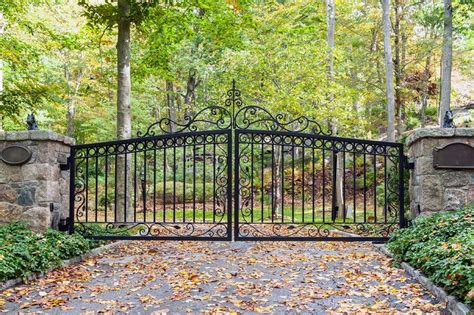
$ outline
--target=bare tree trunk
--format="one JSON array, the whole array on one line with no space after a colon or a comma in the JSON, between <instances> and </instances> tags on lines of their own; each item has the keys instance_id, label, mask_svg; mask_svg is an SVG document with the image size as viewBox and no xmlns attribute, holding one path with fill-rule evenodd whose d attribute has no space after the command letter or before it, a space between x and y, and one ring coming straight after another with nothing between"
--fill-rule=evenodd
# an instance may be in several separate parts
<instances>
[{"instance_id":1,"label":"bare tree trunk","mask_svg":"<svg viewBox=\"0 0 474 315\"><path fill-rule=\"evenodd\" d=\"M452 34L453 30L452 19L452 0L444 0L444 22L443 45L442 59L441 72L441 92L439 108L438 114L439 124L442 128L445 113L450 109L451 78L452 66Z\"/></svg>"},{"instance_id":2,"label":"bare tree trunk","mask_svg":"<svg viewBox=\"0 0 474 315\"><path fill-rule=\"evenodd\" d=\"M333 52L335 45L335 41L334 37L335 33L335 5L334 0L326 0L326 13L327 35L327 42L328 48L327 57L328 61L327 68L327 75L329 80L333 80L334 64L334 59Z\"/></svg>"},{"instance_id":3,"label":"bare tree trunk","mask_svg":"<svg viewBox=\"0 0 474 315\"><path fill-rule=\"evenodd\" d=\"M166 82L166 103L167 103L169 119L171 120L170 127L170 132L174 133L175 131L176 133L176 127L175 122L177 122L176 110L175 105L175 99L173 82L168 80Z\"/></svg>"},{"instance_id":4,"label":"bare tree trunk","mask_svg":"<svg viewBox=\"0 0 474 315\"><path fill-rule=\"evenodd\" d=\"M186 114L189 115L194 109L196 97L195 91L197 84L195 73L192 71L190 71L187 82L186 89L186 93L184 97L184 101L185 109Z\"/></svg>"},{"instance_id":5,"label":"bare tree trunk","mask_svg":"<svg viewBox=\"0 0 474 315\"><path fill-rule=\"evenodd\" d=\"M117 139L126 139L131 137L131 115L130 100L131 88L130 65L130 8L129 1L125 0L118 0L118 12L119 16L118 27L117 54L117 72L118 76L117 97ZM116 221L120 222L124 221L130 223L133 219L133 214L130 208L131 204L131 190L132 186L131 181L131 156L124 155L117 155L117 194L118 200ZM126 184L125 175L128 179Z\"/></svg>"},{"instance_id":6,"label":"bare tree trunk","mask_svg":"<svg viewBox=\"0 0 474 315\"><path fill-rule=\"evenodd\" d=\"M395 12L394 35L394 44L395 56L393 64L394 65L395 83L395 108L397 120L397 127L398 135L401 135L403 131L403 121L402 108L403 106L401 98L401 83L403 75L402 73L401 58L401 43L400 39L402 31L400 24L402 18L400 10L401 12L400 0L395 0Z\"/></svg>"},{"instance_id":7,"label":"bare tree trunk","mask_svg":"<svg viewBox=\"0 0 474 315\"><path fill-rule=\"evenodd\" d=\"M420 114L421 120L421 127L425 127L426 125L426 110L428 103L429 94L430 76L431 55L429 53L427 57L426 56L426 60L425 67L423 73L423 89L422 94Z\"/></svg>"},{"instance_id":8,"label":"bare tree trunk","mask_svg":"<svg viewBox=\"0 0 474 315\"><path fill-rule=\"evenodd\" d=\"M394 92L393 71L393 67L391 47L390 36L390 3L389 5L390 0L382 0L383 20L384 42L384 51L386 70L386 84L387 106L387 141L395 141L395 130L394 121L395 117L394 104Z\"/></svg>"},{"instance_id":9,"label":"bare tree trunk","mask_svg":"<svg viewBox=\"0 0 474 315\"><path fill-rule=\"evenodd\" d=\"M326 0L326 16L327 32L328 58L327 73L328 81L333 81L334 77L334 53L333 53L335 45L335 4L334 0ZM343 193L342 195L343 188L342 173L340 170L340 153L338 153L337 167L336 172L336 187L334 187L336 194L336 205L340 211L345 211L342 209L342 205ZM338 123L336 118L331 123L332 132L335 137L337 134L337 127ZM335 216L339 216L339 211ZM333 97L331 94L331 100Z\"/></svg>"},{"instance_id":10,"label":"bare tree trunk","mask_svg":"<svg viewBox=\"0 0 474 315\"><path fill-rule=\"evenodd\" d=\"M84 71L80 70L76 78L74 87L74 91L71 92L71 79L69 70L66 64L65 69L65 75L66 79L68 96L69 98L67 108L67 134L70 138L75 136L75 129L74 125L75 119L75 110L77 99L78 94L81 86L81 82L84 75Z\"/></svg>"}]
</instances>

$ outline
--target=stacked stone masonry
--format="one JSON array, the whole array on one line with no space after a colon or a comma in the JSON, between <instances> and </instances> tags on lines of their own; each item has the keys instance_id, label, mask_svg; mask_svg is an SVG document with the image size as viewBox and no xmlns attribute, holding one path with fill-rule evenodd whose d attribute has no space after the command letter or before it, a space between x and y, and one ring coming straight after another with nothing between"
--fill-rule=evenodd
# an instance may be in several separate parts
<instances>
[{"instance_id":1,"label":"stacked stone masonry","mask_svg":"<svg viewBox=\"0 0 474 315\"><path fill-rule=\"evenodd\" d=\"M409 160L415 163L415 168L411 171L409 192L410 196L410 209L413 216L421 215L428 215L434 212L441 211L447 211L457 209L474 202L474 169L435 169L433 165L433 150L454 143L462 143L470 145L474 147L474 129L470 128L449 129L437 128L416 129L407 139Z\"/></svg>"},{"instance_id":2,"label":"stacked stone masonry","mask_svg":"<svg viewBox=\"0 0 474 315\"><path fill-rule=\"evenodd\" d=\"M68 216L69 176L69 171L60 171L60 164L66 163L70 152L70 147L75 141L71 138L63 136L50 131L35 130L33 131L11 132L0 132L0 152L6 147L13 145L20 145L28 148L32 153L31 159L25 164L17 166L8 164L0 160L0 223L16 221L26 221L33 230L40 232L45 230L51 223L50 203L54 205L55 211L59 211L60 216L64 218Z\"/></svg>"}]
</instances>

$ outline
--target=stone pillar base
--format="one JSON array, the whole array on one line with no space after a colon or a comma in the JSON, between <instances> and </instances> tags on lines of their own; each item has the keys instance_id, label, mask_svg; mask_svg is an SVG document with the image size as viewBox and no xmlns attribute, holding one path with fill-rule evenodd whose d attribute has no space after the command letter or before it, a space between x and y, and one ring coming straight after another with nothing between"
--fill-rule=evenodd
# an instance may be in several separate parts
<instances>
[{"instance_id":1,"label":"stone pillar base","mask_svg":"<svg viewBox=\"0 0 474 315\"><path fill-rule=\"evenodd\" d=\"M0 224L15 221L25 221L34 231L41 232L47 229L51 223L51 217L50 204L53 204L55 209L59 210L64 218L68 216L69 181L69 171L60 171L60 164L65 163L70 152L70 145L74 143L73 139L55 133L51 131L35 130L33 131L11 132L0 132L0 152L6 148L14 145L18 145L28 148L32 153L31 157L25 164L17 165L12 165L0 160Z\"/></svg>"},{"instance_id":2,"label":"stone pillar base","mask_svg":"<svg viewBox=\"0 0 474 315\"><path fill-rule=\"evenodd\" d=\"M430 214L439 211L446 211L458 209L474 202L474 169L445 169L435 168L433 162L433 152L435 148L441 148L453 143L463 143L474 147L474 128L468 128L448 129L442 128L422 128L414 131L407 139L408 153L410 161L415 163L415 168L411 172L409 192L410 196L410 209L413 216Z\"/></svg>"}]
</instances>

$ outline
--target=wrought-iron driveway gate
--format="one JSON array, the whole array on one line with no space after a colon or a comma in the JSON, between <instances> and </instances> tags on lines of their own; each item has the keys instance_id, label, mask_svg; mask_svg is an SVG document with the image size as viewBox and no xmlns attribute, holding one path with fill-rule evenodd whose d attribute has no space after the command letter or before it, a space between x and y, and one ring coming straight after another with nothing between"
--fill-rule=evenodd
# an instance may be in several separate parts
<instances>
[{"instance_id":1,"label":"wrought-iron driveway gate","mask_svg":"<svg viewBox=\"0 0 474 315\"><path fill-rule=\"evenodd\" d=\"M153 124L135 139L72 146L71 153L70 232L80 228L86 235L96 238L107 239L234 240L351 240L384 241L393 229L404 226L403 144L335 137L323 129L319 123L307 118L288 119L282 114L273 114L259 106L243 106L240 92L233 81L232 89L228 91L224 106L209 106L180 122L166 118Z\"/></svg>"}]
</instances>

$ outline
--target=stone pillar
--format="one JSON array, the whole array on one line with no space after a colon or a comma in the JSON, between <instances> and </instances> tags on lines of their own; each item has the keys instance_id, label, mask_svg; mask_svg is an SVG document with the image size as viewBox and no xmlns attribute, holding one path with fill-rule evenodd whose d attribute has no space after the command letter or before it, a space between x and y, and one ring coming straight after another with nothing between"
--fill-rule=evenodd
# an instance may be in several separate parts
<instances>
[{"instance_id":1,"label":"stone pillar","mask_svg":"<svg viewBox=\"0 0 474 315\"><path fill-rule=\"evenodd\" d=\"M466 144L472 146L474 151L474 129L470 128L447 129L443 128L422 128L414 131L407 139L408 153L409 161L414 163L414 168L410 173L410 183L409 187L410 203L410 208L413 218L419 214L426 215L439 211L455 210L474 202L474 169L464 168L435 168L433 162L434 150L442 148L449 144L458 143ZM474 162L474 153L472 157Z\"/></svg>"},{"instance_id":2,"label":"stone pillar","mask_svg":"<svg viewBox=\"0 0 474 315\"><path fill-rule=\"evenodd\" d=\"M61 218L68 218L69 178L69 171L60 171L60 164L66 164L70 151L70 147L74 142L73 138L66 137L50 131L42 130L31 130L33 131L10 132L0 132L0 224L15 221L26 221L34 231L41 232L51 225L52 214L50 208L50 204L54 205L55 211L59 211ZM26 147L31 153L31 157L26 163L19 165L12 165L1 159L5 149L15 145Z\"/></svg>"}]
</instances>

